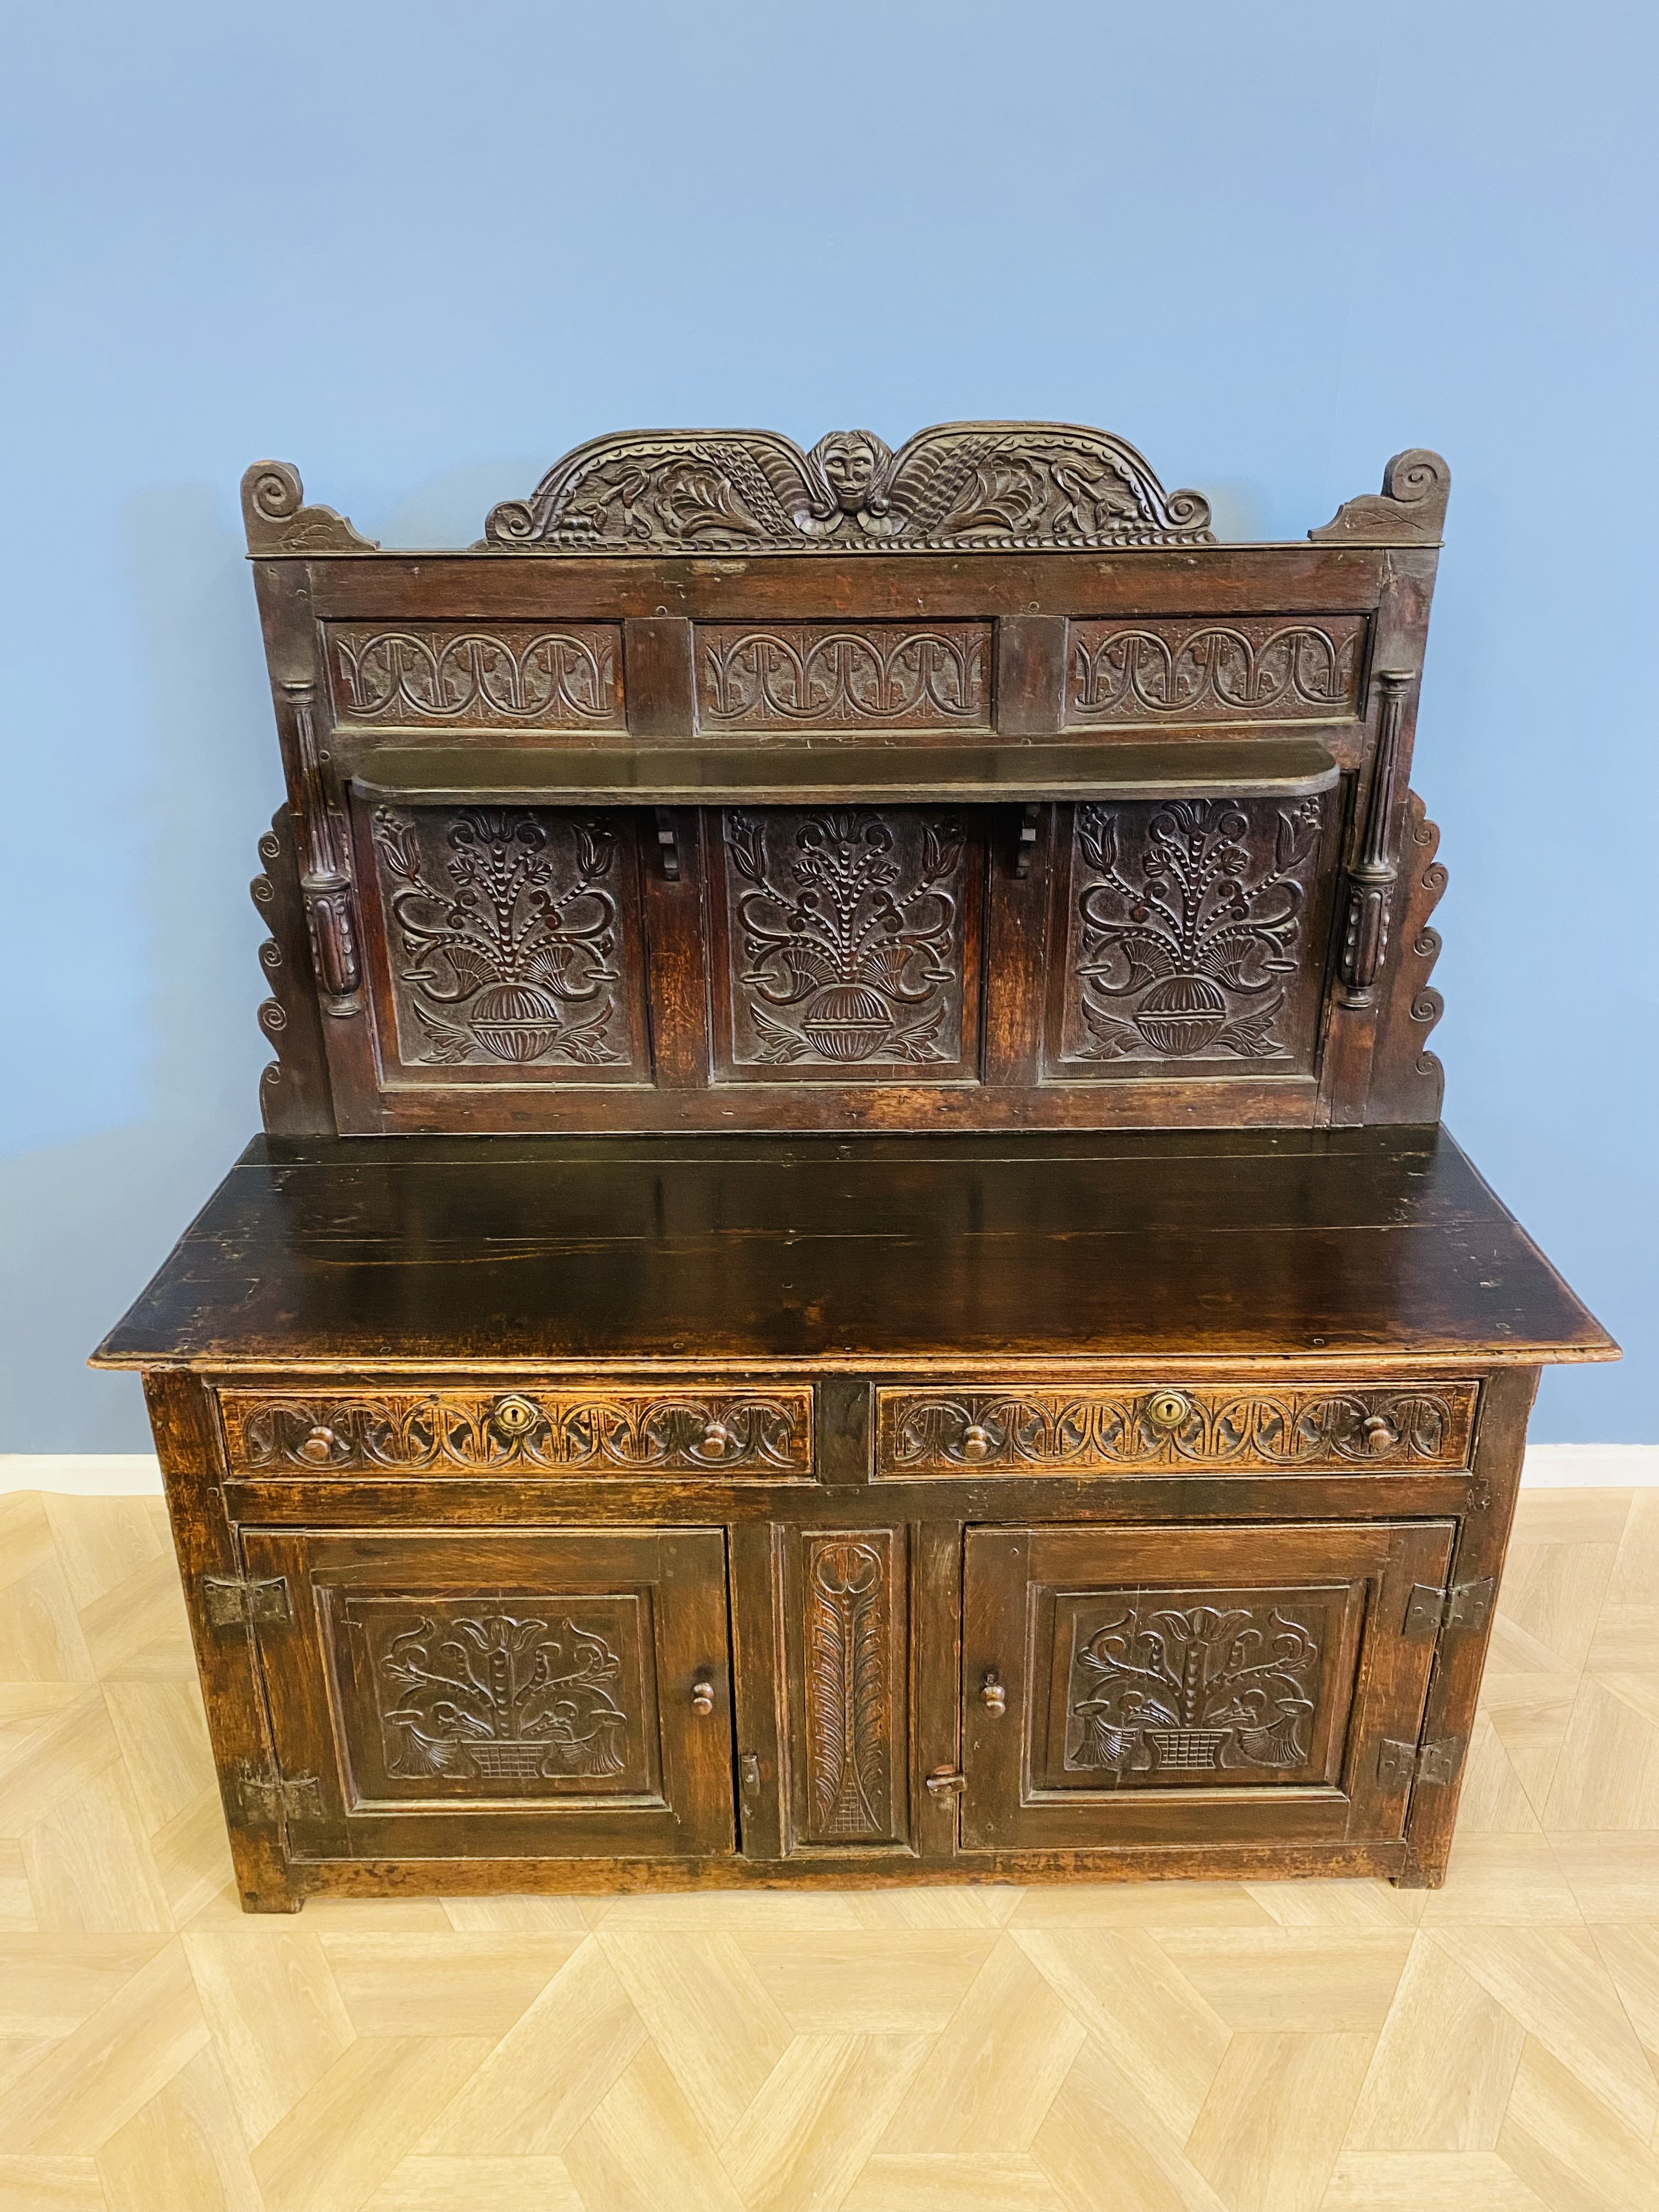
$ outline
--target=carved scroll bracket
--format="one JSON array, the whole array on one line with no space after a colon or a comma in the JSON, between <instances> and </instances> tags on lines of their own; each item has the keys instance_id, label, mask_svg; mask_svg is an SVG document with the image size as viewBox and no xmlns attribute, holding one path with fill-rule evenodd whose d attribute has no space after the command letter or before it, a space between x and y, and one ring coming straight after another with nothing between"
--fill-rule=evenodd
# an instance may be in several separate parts
<instances>
[{"instance_id":1,"label":"carved scroll bracket","mask_svg":"<svg viewBox=\"0 0 1659 2212\"><path fill-rule=\"evenodd\" d=\"M1309 538L1315 543L1352 542L1376 544L1437 544L1441 540L1449 489L1449 467L1441 456L1429 449L1411 449L1392 458L1385 470L1381 495L1366 495L1344 503L1328 524L1309 531Z\"/></svg>"},{"instance_id":2,"label":"carved scroll bracket","mask_svg":"<svg viewBox=\"0 0 1659 2212\"><path fill-rule=\"evenodd\" d=\"M258 556L313 552L378 551L378 543L362 537L348 520L330 507L304 505L303 484L299 471L289 464L268 460L253 463L241 479L241 501L249 554Z\"/></svg>"},{"instance_id":3,"label":"carved scroll bracket","mask_svg":"<svg viewBox=\"0 0 1659 2212\"><path fill-rule=\"evenodd\" d=\"M1381 696L1376 754L1360 857L1349 872L1340 960L1340 999L1350 1008L1369 1007L1376 1003L1377 981L1387 953L1390 907L1399 868L1394 838L1395 798L1406 695L1413 678L1410 671L1381 671L1374 678Z\"/></svg>"},{"instance_id":4,"label":"carved scroll bracket","mask_svg":"<svg viewBox=\"0 0 1659 2212\"><path fill-rule=\"evenodd\" d=\"M347 848L344 827L329 805L315 734L315 684L310 679L282 679L280 687L291 713L301 784L304 862L301 881L316 975L329 1012L340 1017L356 1010L349 1004L360 989L362 975L355 895L344 856Z\"/></svg>"},{"instance_id":5,"label":"carved scroll bracket","mask_svg":"<svg viewBox=\"0 0 1659 2212\"><path fill-rule=\"evenodd\" d=\"M273 994L258 1007L258 1024L278 1055L262 1073L259 1095L264 1127L273 1134L334 1134L335 1127L318 1000L306 967L306 930L293 845L291 810L284 805L258 843L262 871L250 884L251 897L271 933L259 949L259 958Z\"/></svg>"}]
</instances>

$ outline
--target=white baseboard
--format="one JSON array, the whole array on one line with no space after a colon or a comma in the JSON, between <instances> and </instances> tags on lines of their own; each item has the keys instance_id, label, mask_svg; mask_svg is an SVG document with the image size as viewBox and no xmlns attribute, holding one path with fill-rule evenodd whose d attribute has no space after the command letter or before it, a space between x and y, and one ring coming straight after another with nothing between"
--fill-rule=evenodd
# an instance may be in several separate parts
<instances>
[{"instance_id":1,"label":"white baseboard","mask_svg":"<svg viewBox=\"0 0 1659 2212\"><path fill-rule=\"evenodd\" d=\"M0 1491L37 1491L70 1495L162 1495L162 1485L157 1461L153 1455L40 1455L0 1454ZM1527 1449L1522 1482L1526 1488L1629 1488L1659 1486L1659 1444L1537 1444Z\"/></svg>"}]
</instances>

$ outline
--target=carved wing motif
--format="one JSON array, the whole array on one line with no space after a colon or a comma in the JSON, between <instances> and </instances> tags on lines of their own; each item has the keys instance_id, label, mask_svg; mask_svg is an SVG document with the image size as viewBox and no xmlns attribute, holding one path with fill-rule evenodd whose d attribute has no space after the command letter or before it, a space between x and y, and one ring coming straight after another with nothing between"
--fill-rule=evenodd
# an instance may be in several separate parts
<instances>
[{"instance_id":1,"label":"carved wing motif","mask_svg":"<svg viewBox=\"0 0 1659 2212\"><path fill-rule=\"evenodd\" d=\"M485 546L548 551L860 550L1212 544L1207 503L1194 491L1165 492L1144 458L1121 440L1083 426L988 422L934 425L894 453L870 431L831 432L808 453L780 434L761 431L653 431L617 434L583 445L556 465L528 499L497 506L486 522Z\"/></svg>"}]
</instances>

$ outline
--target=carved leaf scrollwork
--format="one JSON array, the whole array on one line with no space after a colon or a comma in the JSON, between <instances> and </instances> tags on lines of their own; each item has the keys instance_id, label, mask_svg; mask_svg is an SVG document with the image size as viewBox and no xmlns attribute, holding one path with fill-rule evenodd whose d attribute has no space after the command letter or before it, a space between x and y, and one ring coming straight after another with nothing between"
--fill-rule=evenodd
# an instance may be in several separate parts
<instances>
[{"instance_id":1,"label":"carved leaf scrollwork","mask_svg":"<svg viewBox=\"0 0 1659 2212\"><path fill-rule=\"evenodd\" d=\"M806 1668L806 1741L811 1835L817 1841L851 1841L890 1833L888 1777L890 1729L889 1662L891 1600L884 1549L873 1541L838 1535L807 1540Z\"/></svg>"},{"instance_id":2,"label":"carved leaf scrollwork","mask_svg":"<svg viewBox=\"0 0 1659 2212\"><path fill-rule=\"evenodd\" d=\"M800 1477L811 1469L811 1394L806 1388L768 1393L554 1391L540 1387L488 1395L465 1393L279 1397L226 1390L221 1397L232 1465L251 1474L429 1473L516 1471L598 1477L698 1470Z\"/></svg>"},{"instance_id":3,"label":"carved leaf scrollwork","mask_svg":"<svg viewBox=\"0 0 1659 2212\"><path fill-rule=\"evenodd\" d=\"M579 447L555 465L528 500L498 506L487 520L486 544L503 548L559 551L714 550L864 551L1212 543L1207 504L1194 491L1165 492L1143 457L1124 441L1096 429L1063 424L988 422L941 424L919 433L896 452L867 430L830 433L808 453L780 434L762 431L665 431L614 434Z\"/></svg>"},{"instance_id":4,"label":"carved leaf scrollwork","mask_svg":"<svg viewBox=\"0 0 1659 2212\"><path fill-rule=\"evenodd\" d=\"M882 1389L879 1393L879 1449L883 1470L896 1475L1004 1471L1103 1472L1122 1468L1200 1466L1315 1470L1358 1465L1377 1469L1466 1467L1473 1443L1478 1385L1453 1382L1431 1388L1389 1389L1337 1383L1276 1391L1154 1389L961 1393Z\"/></svg>"}]
</instances>

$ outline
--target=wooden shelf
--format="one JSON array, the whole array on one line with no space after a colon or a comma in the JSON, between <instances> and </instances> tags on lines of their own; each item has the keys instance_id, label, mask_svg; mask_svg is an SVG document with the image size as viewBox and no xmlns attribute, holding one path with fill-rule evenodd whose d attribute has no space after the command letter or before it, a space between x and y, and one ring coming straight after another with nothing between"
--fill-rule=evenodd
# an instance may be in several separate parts
<instances>
[{"instance_id":1,"label":"wooden shelf","mask_svg":"<svg viewBox=\"0 0 1659 2212\"><path fill-rule=\"evenodd\" d=\"M723 744L624 747L376 744L350 765L351 781L367 795L454 804L762 805L870 801L988 803L1098 799L1131 799L1310 795L1334 787L1340 769L1326 746L1312 738L1288 737L1269 740L1229 738L1110 742L984 743L969 745L869 744L829 738L737 747Z\"/></svg>"}]
</instances>

